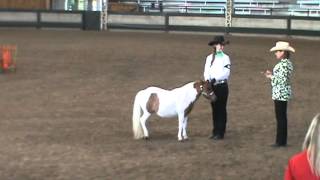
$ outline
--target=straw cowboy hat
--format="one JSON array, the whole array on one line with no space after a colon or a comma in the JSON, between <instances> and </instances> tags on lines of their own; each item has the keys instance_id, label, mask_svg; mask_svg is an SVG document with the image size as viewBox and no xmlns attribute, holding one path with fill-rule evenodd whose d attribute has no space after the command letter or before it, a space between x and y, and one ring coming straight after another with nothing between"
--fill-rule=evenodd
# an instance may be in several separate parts
<instances>
[{"instance_id":1,"label":"straw cowboy hat","mask_svg":"<svg viewBox=\"0 0 320 180\"><path fill-rule=\"evenodd\" d=\"M224 36L214 36L213 40L212 40L207 44L210 46L211 46L215 45L220 44L224 45L229 44L229 41L225 41L224 38Z\"/></svg>"},{"instance_id":2,"label":"straw cowboy hat","mask_svg":"<svg viewBox=\"0 0 320 180\"><path fill-rule=\"evenodd\" d=\"M291 44L287 43L289 42L280 41L276 42L276 46L272 47L270 50L270 52L281 50L279 51L286 51L295 52L295 49L289 45Z\"/></svg>"}]
</instances>

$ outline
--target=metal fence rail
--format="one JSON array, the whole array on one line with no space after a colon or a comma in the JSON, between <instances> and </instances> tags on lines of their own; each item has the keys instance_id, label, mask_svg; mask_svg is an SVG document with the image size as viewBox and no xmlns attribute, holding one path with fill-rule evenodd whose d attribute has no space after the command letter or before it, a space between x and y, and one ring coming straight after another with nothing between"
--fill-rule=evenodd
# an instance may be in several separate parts
<instances>
[{"instance_id":1,"label":"metal fence rail","mask_svg":"<svg viewBox=\"0 0 320 180\"><path fill-rule=\"evenodd\" d=\"M298 2L294 4L284 3L277 0L234 0L233 10L233 14L238 15L272 15L295 16L305 16L320 17L320 0L298 0ZM137 0L136 2L132 2L132 0L121 0L120 2L124 4L131 4L136 3L137 8L138 12L147 13L166 13L170 12L183 13L214 14L224 14L226 7L226 0Z\"/></svg>"}]
</instances>

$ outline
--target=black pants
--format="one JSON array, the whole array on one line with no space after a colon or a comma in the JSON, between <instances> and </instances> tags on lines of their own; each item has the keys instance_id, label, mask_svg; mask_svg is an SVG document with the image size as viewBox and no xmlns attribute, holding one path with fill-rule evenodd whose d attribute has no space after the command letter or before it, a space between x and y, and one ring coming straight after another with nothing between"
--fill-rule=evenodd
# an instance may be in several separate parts
<instances>
[{"instance_id":1,"label":"black pants","mask_svg":"<svg viewBox=\"0 0 320 180\"><path fill-rule=\"evenodd\" d=\"M276 141L276 144L281 145L286 145L287 143L287 101L282 101L274 100L275 110L276 119L277 123Z\"/></svg>"},{"instance_id":2,"label":"black pants","mask_svg":"<svg viewBox=\"0 0 320 180\"><path fill-rule=\"evenodd\" d=\"M224 84L219 84L215 86L214 87L214 91L217 97L217 99L216 101L211 103L212 110L213 126L213 135L221 135L223 138L226 130L227 116L227 108L226 110L228 96L229 92L228 85L227 83L222 83Z\"/></svg>"}]
</instances>

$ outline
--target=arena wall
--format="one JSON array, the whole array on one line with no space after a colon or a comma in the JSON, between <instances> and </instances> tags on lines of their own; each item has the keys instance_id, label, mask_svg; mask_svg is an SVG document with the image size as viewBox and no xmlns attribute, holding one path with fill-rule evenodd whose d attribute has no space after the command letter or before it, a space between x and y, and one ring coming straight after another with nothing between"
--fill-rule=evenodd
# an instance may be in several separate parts
<instances>
[{"instance_id":1,"label":"arena wall","mask_svg":"<svg viewBox=\"0 0 320 180\"><path fill-rule=\"evenodd\" d=\"M116 15L118 14L112 15L111 13L109 20L108 18L108 23L126 24L133 24L150 25L164 25L165 23L165 17L163 16L144 15L134 16L136 15L129 15L125 16L121 15Z\"/></svg>"},{"instance_id":2,"label":"arena wall","mask_svg":"<svg viewBox=\"0 0 320 180\"><path fill-rule=\"evenodd\" d=\"M162 14L147 14L131 13L127 14L117 13L109 13L107 17L107 27L111 29L115 28L126 29L141 29L152 30L175 31L192 31L213 32L236 33L274 34L297 35L320 36L320 18L314 17L275 16L242 16L238 15L233 17L232 23L232 27L225 27L225 17L221 15L181 14L172 13ZM0 10L0 27L22 27L26 26L39 28L46 27L61 27L78 28L86 30L100 30L101 24L101 16L100 12L94 11L34 11Z\"/></svg>"},{"instance_id":3,"label":"arena wall","mask_svg":"<svg viewBox=\"0 0 320 180\"><path fill-rule=\"evenodd\" d=\"M24 27L47 28L76 28L86 30L100 30L100 12L94 11L35 11L29 11L7 10L0 10L0 27Z\"/></svg>"},{"instance_id":4,"label":"arena wall","mask_svg":"<svg viewBox=\"0 0 320 180\"><path fill-rule=\"evenodd\" d=\"M275 29L286 29L287 27L287 19L268 19L267 23L266 20L267 19L259 18L247 18L237 17L232 19L232 27L245 28L256 28Z\"/></svg>"},{"instance_id":5,"label":"arena wall","mask_svg":"<svg viewBox=\"0 0 320 180\"><path fill-rule=\"evenodd\" d=\"M31 22L29 23L36 22L37 20L37 14L33 12L0 12L0 22L8 22L6 23L12 22L10 23L17 22Z\"/></svg>"},{"instance_id":6,"label":"arena wall","mask_svg":"<svg viewBox=\"0 0 320 180\"><path fill-rule=\"evenodd\" d=\"M64 23L70 23L81 24L82 22L82 13L66 13L44 12L40 14L41 22Z\"/></svg>"},{"instance_id":7,"label":"arena wall","mask_svg":"<svg viewBox=\"0 0 320 180\"><path fill-rule=\"evenodd\" d=\"M291 28L295 30L306 30L319 31L320 29L320 22L317 18L317 20L313 20L297 19L292 19L291 22Z\"/></svg>"},{"instance_id":8,"label":"arena wall","mask_svg":"<svg viewBox=\"0 0 320 180\"><path fill-rule=\"evenodd\" d=\"M180 16L171 16L169 19L169 24L173 26L195 26L214 27L224 27L225 23L224 22L224 17L198 17Z\"/></svg>"},{"instance_id":9,"label":"arena wall","mask_svg":"<svg viewBox=\"0 0 320 180\"><path fill-rule=\"evenodd\" d=\"M145 16L129 14L120 14L110 14L108 17L108 28L149 29L155 29L169 31L175 30L190 31L218 32L239 33L252 33L275 34L300 35L320 36L320 18L312 17L275 16L245 16L237 15L232 18L232 27L225 27L225 17L220 15L206 15L186 14L188 15L180 14L168 14L158 15L157 18L162 20L155 24L154 21L150 21L150 16L144 15ZM138 19L139 23L135 23ZM159 22L165 23L163 25Z\"/></svg>"}]
</instances>

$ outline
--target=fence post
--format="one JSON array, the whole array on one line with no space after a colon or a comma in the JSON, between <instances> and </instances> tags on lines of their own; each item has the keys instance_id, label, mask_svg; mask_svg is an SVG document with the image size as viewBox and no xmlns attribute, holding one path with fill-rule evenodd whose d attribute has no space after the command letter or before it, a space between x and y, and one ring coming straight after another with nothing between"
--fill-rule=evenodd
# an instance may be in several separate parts
<instances>
[{"instance_id":1,"label":"fence post","mask_svg":"<svg viewBox=\"0 0 320 180\"><path fill-rule=\"evenodd\" d=\"M164 13L165 19L165 31L169 31L170 30L169 23L169 15L166 13Z\"/></svg>"},{"instance_id":2,"label":"fence post","mask_svg":"<svg viewBox=\"0 0 320 180\"><path fill-rule=\"evenodd\" d=\"M287 33L286 33L289 37L292 33L291 32L291 16L288 16L287 19Z\"/></svg>"},{"instance_id":3,"label":"fence post","mask_svg":"<svg viewBox=\"0 0 320 180\"><path fill-rule=\"evenodd\" d=\"M41 28L41 20L42 22L41 17L41 11L39 10L36 11L37 15L37 23L36 28L39 29Z\"/></svg>"}]
</instances>

